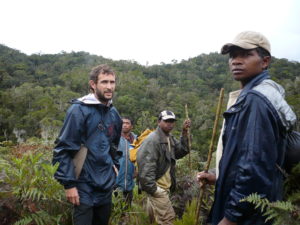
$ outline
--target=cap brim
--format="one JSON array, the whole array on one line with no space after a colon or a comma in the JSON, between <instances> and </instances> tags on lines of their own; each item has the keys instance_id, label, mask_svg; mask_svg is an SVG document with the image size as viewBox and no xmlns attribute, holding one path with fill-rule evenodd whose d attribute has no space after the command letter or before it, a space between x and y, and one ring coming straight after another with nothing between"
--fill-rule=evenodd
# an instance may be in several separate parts
<instances>
[{"instance_id":1,"label":"cap brim","mask_svg":"<svg viewBox=\"0 0 300 225\"><path fill-rule=\"evenodd\" d=\"M229 53L232 46L235 46L233 44L229 43L225 44L221 49L221 54L224 54L222 55L227 54Z\"/></svg>"},{"instance_id":2,"label":"cap brim","mask_svg":"<svg viewBox=\"0 0 300 225\"><path fill-rule=\"evenodd\" d=\"M228 43L223 46L221 50L221 54L227 54L231 51L232 47L237 47L248 50L257 48L258 46L248 43L242 42L237 42L233 43Z\"/></svg>"},{"instance_id":3,"label":"cap brim","mask_svg":"<svg viewBox=\"0 0 300 225\"><path fill-rule=\"evenodd\" d=\"M172 116L165 116L161 118L163 119L161 120L172 120L177 121L175 120L177 119Z\"/></svg>"}]
</instances>

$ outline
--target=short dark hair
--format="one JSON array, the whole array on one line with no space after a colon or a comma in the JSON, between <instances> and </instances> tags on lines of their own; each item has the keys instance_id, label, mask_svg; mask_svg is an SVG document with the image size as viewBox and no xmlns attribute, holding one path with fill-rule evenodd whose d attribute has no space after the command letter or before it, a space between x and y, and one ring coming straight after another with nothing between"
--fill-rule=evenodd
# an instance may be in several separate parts
<instances>
[{"instance_id":1,"label":"short dark hair","mask_svg":"<svg viewBox=\"0 0 300 225\"><path fill-rule=\"evenodd\" d=\"M267 56L271 57L270 53L265 49L261 47L257 47L259 48L256 48L256 50L258 54L261 58L265 58L263 57Z\"/></svg>"},{"instance_id":2,"label":"short dark hair","mask_svg":"<svg viewBox=\"0 0 300 225\"><path fill-rule=\"evenodd\" d=\"M122 116L122 120L125 119L129 120L133 126L133 121L130 117L126 116Z\"/></svg>"},{"instance_id":3,"label":"short dark hair","mask_svg":"<svg viewBox=\"0 0 300 225\"><path fill-rule=\"evenodd\" d=\"M111 74L115 76L115 72L106 64L102 64L100 65L99 65L93 68L92 69L90 73L90 80L94 81L95 84L97 84L99 75L102 74ZM90 85L89 87L92 92L94 92L94 90Z\"/></svg>"},{"instance_id":4,"label":"short dark hair","mask_svg":"<svg viewBox=\"0 0 300 225\"><path fill-rule=\"evenodd\" d=\"M265 57L270 57L271 59L271 54L265 49L261 47L257 47L259 48L256 48L256 50L259 56L263 59ZM268 69L268 65L265 69L265 70Z\"/></svg>"}]
</instances>

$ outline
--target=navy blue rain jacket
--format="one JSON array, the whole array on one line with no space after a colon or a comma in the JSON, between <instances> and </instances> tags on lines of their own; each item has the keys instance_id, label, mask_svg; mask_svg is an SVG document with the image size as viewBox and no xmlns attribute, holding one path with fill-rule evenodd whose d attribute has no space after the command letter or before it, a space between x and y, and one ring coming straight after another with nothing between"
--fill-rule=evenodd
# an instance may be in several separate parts
<instances>
[{"instance_id":1,"label":"navy blue rain jacket","mask_svg":"<svg viewBox=\"0 0 300 225\"><path fill-rule=\"evenodd\" d=\"M118 174L116 184L117 182L117 187L121 188L122 191L129 191L133 190L134 186L135 185L133 176L134 176L135 167L133 163L130 161L129 156L130 142L123 137L122 136L119 145L119 151L122 151L122 157L119 159L120 169ZM136 135L132 133L130 134L134 136L134 139L136 139Z\"/></svg>"},{"instance_id":2,"label":"navy blue rain jacket","mask_svg":"<svg viewBox=\"0 0 300 225\"><path fill-rule=\"evenodd\" d=\"M91 94L77 100L73 100L70 108L68 109L66 117L56 145L54 149L53 164L59 163L59 166L54 176L66 189L74 187L77 187L80 198L80 202L90 205L97 205L110 202L112 189L115 183L116 175L113 168L113 164L119 167L118 160L121 155L117 152L117 148L120 138L122 126L122 121L116 109L111 104L107 106L101 103ZM74 166L72 159L82 145L84 145L89 149L80 175L77 181L75 177Z\"/></svg>"},{"instance_id":3,"label":"navy blue rain jacket","mask_svg":"<svg viewBox=\"0 0 300 225\"><path fill-rule=\"evenodd\" d=\"M289 130L296 119L295 115L284 99L284 91L282 87L270 79L267 71L265 71L253 79L245 86L235 104L224 113L225 121L225 127L223 135L223 152L219 167L220 173L216 184L215 199L211 212L210 219L213 225L217 225L224 216L232 222L236 222L240 225L254 225L267 224L262 216L260 211L256 209L249 203L239 201L252 193L258 193L262 198L266 198L271 201L279 200L282 198L283 176L275 164L282 166L283 164L286 145L286 131Z\"/></svg>"}]
</instances>

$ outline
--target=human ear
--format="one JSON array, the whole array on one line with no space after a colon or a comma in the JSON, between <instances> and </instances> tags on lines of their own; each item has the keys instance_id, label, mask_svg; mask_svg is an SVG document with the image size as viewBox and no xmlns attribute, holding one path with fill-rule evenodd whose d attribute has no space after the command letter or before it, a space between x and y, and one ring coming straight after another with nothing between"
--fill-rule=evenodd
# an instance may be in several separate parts
<instances>
[{"instance_id":1,"label":"human ear","mask_svg":"<svg viewBox=\"0 0 300 225\"><path fill-rule=\"evenodd\" d=\"M90 87L94 90L96 89L96 85L94 81L92 80L90 80L89 83Z\"/></svg>"},{"instance_id":2,"label":"human ear","mask_svg":"<svg viewBox=\"0 0 300 225\"><path fill-rule=\"evenodd\" d=\"M262 67L264 70L268 68L270 64L271 58L270 56L264 56L262 60Z\"/></svg>"}]
</instances>

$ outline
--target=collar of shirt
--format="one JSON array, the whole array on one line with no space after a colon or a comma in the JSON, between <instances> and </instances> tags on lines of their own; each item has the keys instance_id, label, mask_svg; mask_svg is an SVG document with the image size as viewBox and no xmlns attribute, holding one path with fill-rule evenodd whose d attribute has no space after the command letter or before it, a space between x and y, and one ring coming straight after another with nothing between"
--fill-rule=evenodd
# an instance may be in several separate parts
<instances>
[{"instance_id":1,"label":"collar of shirt","mask_svg":"<svg viewBox=\"0 0 300 225\"><path fill-rule=\"evenodd\" d=\"M133 143L134 139L134 137L131 133L127 136L124 136L122 133L122 137L124 137L129 143Z\"/></svg>"}]
</instances>

